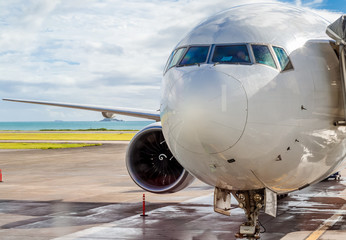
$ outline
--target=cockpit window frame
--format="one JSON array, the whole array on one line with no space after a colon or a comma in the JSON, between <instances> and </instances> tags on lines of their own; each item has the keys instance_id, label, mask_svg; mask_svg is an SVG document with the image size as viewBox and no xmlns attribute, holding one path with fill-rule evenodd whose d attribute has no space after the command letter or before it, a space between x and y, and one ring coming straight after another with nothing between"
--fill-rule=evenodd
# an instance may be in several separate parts
<instances>
[{"instance_id":1,"label":"cockpit window frame","mask_svg":"<svg viewBox=\"0 0 346 240\"><path fill-rule=\"evenodd\" d=\"M280 66L278 61L276 57L276 55L273 49L271 44L263 43L259 43L255 42L257 43L251 43L249 44L251 49L251 51L253 58L255 64L260 64L258 65L266 66L270 68L274 69L278 71L280 71ZM275 65L275 67L271 66L267 64L257 62L255 55L253 51L253 45L257 45L264 46L268 47L268 49L270 53L272 58Z\"/></svg>"},{"instance_id":2,"label":"cockpit window frame","mask_svg":"<svg viewBox=\"0 0 346 240\"><path fill-rule=\"evenodd\" d=\"M168 67L171 61L177 50L178 49L174 49L169 56L169 57L166 62L163 72L164 75L168 70Z\"/></svg>"},{"instance_id":3,"label":"cockpit window frame","mask_svg":"<svg viewBox=\"0 0 346 240\"><path fill-rule=\"evenodd\" d=\"M271 45L271 47L278 65L280 68L280 72L293 71L294 71L294 66L292 61L289 55L284 47L277 45ZM280 48L284 51L287 56L289 60L289 63L284 67L286 68L282 68L278 58L278 56L275 51L273 47ZM290 63L292 67L288 69L286 69L289 64Z\"/></svg>"},{"instance_id":4,"label":"cockpit window frame","mask_svg":"<svg viewBox=\"0 0 346 240\"><path fill-rule=\"evenodd\" d=\"M183 57L186 53L188 48L190 47L188 46L181 46L173 50L171 54L168 59L164 69L164 75L172 68L178 66L180 62ZM176 64L172 65L169 64L172 62L172 61L176 53L181 49L183 49L184 47L185 49L179 58Z\"/></svg>"},{"instance_id":5,"label":"cockpit window frame","mask_svg":"<svg viewBox=\"0 0 346 240\"><path fill-rule=\"evenodd\" d=\"M212 45L208 44L193 44L195 45L183 46L187 48L182 57L180 58L179 62L180 63L175 66L177 67L186 67L198 65L198 66L202 64L207 64L211 53L212 47ZM187 64L181 65L181 63L191 48L193 48L194 47L208 47L208 53L207 53L205 61L200 63L191 64Z\"/></svg>"},{"instance_id":6,"label":"cockpit window frame","mask_svg":"<svg viewBox=\"0 0 346 240\"><path fill-rule=\"evenodd\" d=\"M216 64L235 65L252 65L254 64L254 60L252 52L248 43L223 43L219 44L214 44L212 45L211 50L208 57L208 63L216 65ZM222 47L225 46L225 47L230 46L242 46L240 45L245 45L248 52L248 54L250 62L216 62L212 61L215 51L216 48L220 46Z\"/></svg>"},{"instance_id":7,"label":"cockpit window frame","mask_svg":"<svg viewBox=\"0 0 346 240\"><path fill-rule=\"evenodd\" d=\"M275 70L279 72L293 71L294 67L292 61L285 48L278 45L274 45L266 43L254 42L241 42L237 43L229 43L207 44L200 44L186 45L180 46L173 50L165 66L164 71L164 76L171 68L178 67L185 67L194 66L204 64L211 64L218 65L216 64L235 65L252 65L257 64L268 67ZM220 46L241 46L245 45L248 52L250 62L214 62L212 61L216 48ZM205 61L200 63L191 64L187 64L181 65L181 63L188 52L192 47L209 47L208 53ZM270 53L272 57L275 64L275 67L265 64L257 62L253 50L253 45L262 45L268 47ZM286 54L292 67L286 70L287 64L284 70L282 68L277 55L273 47L281 48ZM181 55L176 64L170 66L170 64L173 59L175 55L179 50L185 48Z\"/></svg>"}]
</instances>

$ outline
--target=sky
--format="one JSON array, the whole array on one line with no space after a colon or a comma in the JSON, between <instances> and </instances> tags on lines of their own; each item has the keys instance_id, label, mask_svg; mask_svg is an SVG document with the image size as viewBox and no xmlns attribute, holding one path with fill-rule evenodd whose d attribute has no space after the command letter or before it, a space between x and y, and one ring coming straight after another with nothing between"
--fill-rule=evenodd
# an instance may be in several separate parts
<instances>
[{"instance_id":1,"label":"sky","mask_svg":"<svg viewBox=\"0 0 346 240\"><path fill-rule=\"evenodd\" d=\"M169 55L178 42L196 25L209 16L236 5L257 2L279 2L275 0L240 0L236 1L222 0L126 0L13 0L0 2L0 98L12 98L88 104L106 106L139 108L157 110L160 104L160 90L163 68ZM73 121L96 121L102 119L102 114L94 112L0 101L0 121L52 121L56 120ZM306 8L312 9L331 21L337 19L342 13L346 13L346 0L283 0L283 2ZM136 119L119 116L117 118L128 120Z\"/></svg>"}]
</instances>

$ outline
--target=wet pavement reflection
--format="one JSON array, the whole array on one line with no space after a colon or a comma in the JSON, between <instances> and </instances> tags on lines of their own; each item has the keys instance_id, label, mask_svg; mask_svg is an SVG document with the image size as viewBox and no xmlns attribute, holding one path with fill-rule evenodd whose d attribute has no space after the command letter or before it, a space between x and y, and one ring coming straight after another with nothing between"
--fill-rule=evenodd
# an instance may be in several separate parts
<instances>
[{"instance_id":1,"label":"wet pavement reflection","mask_svg":"<svg viewBox=\"0 0 346 240\"><path fill-rule=\"evenodd\" d=\"M70 160L66 161L65 179L70 174L75 183L66 184L63 180L56 181L49 180L44 169L52 166L43 166L47 159L48 153L38 151L36 157L41 154L44 161L32 160L31 153L18 153L14 156L21 155L25 160L25 154L30 156L24 161L40 164L34 166L42 166L42 171L37 171L37 176L27 176L26 182L21 180L15 183L16 178L10 179L10 174L15 174L17 170L21 175L25 172L24 165L20 168L16 164L11 171L10 166L12 162L8 160L6 172L8 181L0 185L0 239L36 239L40 240L47 239L132 239L159 239L194 240L235 239L234 235L245 218L242 210L238 208L236 201L232 200L232 209L230 218L213 212L213 188L199 182L180 192L172 195L157 195L147 194L146 208L148 217L141 217L142 209L141 195L144 193L135 186L130 184L131 179L126 175L126 170L121 164L115 183L103 182L109 177L107 171L114 175L113 169L107 169L107 163L112 166L113 162L106 159L116 152L121 160L125 147L104 146L100 148L91 148L82 150L50 151L49 156L61 163L60 154L69 159L77 153L82 155L74 159L73 165L82 164L77 173L81 176L76 176L69 164ZM278 202L278 216L274 218L262 213L259 220L263 226L261 239L270 240L282 239L286 240L313 239L346 239L346 171L340 182L328 180L293 193ZM100 155L105 154L97 167L94 163L86 167L87 156L94 154ZM100 167L100 174L87 178L89 171L98 172ZM37 181L41 176L45 176L45 181ZM57 198L57 192L62 195L62 199ZM84 185L78 178L84 178ZM51 164L55 166L56 162L52 160ZM62 181L61 186L55 186ZM22 193L17 189L22 187ZM56 200L42 200L48 198ZM53 180L58 177L52 176ZM97 182L104 177L103 181Z\"/></svg>"},{"instance_id":2,"label":"wet pavement reflection","mask_svg":"<svg viewBox=\"0 0 346 240\"><path fill-rule=\"evenodd\" d=\"M40 229L61 228L77 226L93 226L81 231L64 236L57 239L233 239L239 225L245 220L242 210L236 207L236 202L233 202L232 217L223 216L213 212L212 203L212 194L203 196L179 203L155 203L147 202L148 216L144 217L139 216L142 210L140 202L136 203L97 203L50 201L26 201L6 200L0 201L0 214L5 215L21 215L29 218L5 224L0 227L0 235L3 230L16 229ZM336 214L340 214L340 219L329 230L346 232L346 210L341 208L346 204L346 200L338 196L345 188L344 182L326 181L292 194L279 201L278 217L274 218L264 214L260 216L261 223L266 230L261 239L279 239L292 232L309 231L314 231L326 220ZM55 238L54 234L46 238ZM16 239L12 237L7 239Z\"/></svg>"}]
</instances>

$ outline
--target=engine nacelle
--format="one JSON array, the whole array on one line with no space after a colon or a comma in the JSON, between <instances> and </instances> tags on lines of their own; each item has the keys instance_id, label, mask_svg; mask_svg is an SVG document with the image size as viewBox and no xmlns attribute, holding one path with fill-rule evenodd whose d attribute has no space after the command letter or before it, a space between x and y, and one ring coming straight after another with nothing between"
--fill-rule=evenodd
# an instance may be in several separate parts
<instances>
[{"instance_id":1,"label":"engine nacelle","mask_svg":"<svg viewBox=\"0 0 346 240\"><path fill-rule=\"evenodd\" d=\"M168 147L164 138L162 131L161 123L153 123L136 134L128 146L126 157L126 163L129 174L136 184L143 189L155 193L170 193L179 191L191 184L194 179L194 177L182 167L174 157Z\"/></svg>"},{"instance_id":2,"label":"engine nacelle","mask_svg":"<svg viewBox=\"0 0 346 240\"><path fill-rule=\"evenodd\" d=\"M116 115L115 113L107 112L102 112L102 116L105 118L109 119L113 119Z\"/></svg>"}]
</instances>

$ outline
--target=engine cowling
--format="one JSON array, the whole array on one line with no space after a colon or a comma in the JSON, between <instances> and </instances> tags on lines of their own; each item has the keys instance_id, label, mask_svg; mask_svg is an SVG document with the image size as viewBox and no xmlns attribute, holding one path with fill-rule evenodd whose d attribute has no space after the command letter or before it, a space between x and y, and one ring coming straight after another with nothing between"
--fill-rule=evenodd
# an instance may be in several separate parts
<instances>
[{"instance_id":1,"label":"engine cowling","mask_svg":"<svg viewBox=\"0 0 346 240\"><path fill-rule=\"evenodd\" d=\"M107 112L102 112L102 116L105 118L110 119L114 118L116 115L115 113Z\"/></svg>"},{"instance_id":2,"label":"engine cowling","mask_svg":"<svg viewBox=\"0 0 346 240\"><path fill-rule=\"evenodd\" d=\"M194 177L182 167L174 157L168 147L164 138L162 131L161 123L155 123L148 126L136 134L131 141L127 150L126 159L126 163L129 174L136 184L143 189L155 193L170 193L179 191L191 184L194 179Z\"/></svg>"}]
</instances>

